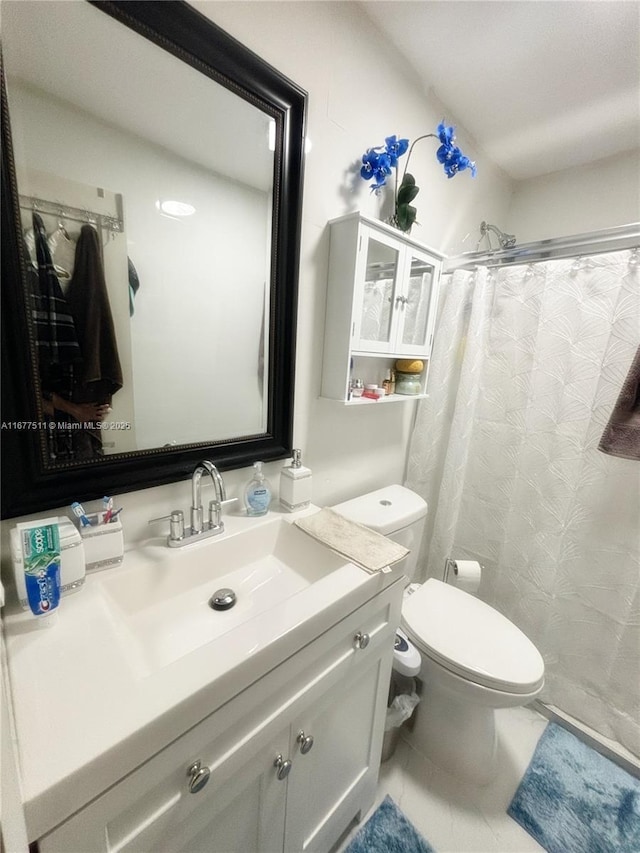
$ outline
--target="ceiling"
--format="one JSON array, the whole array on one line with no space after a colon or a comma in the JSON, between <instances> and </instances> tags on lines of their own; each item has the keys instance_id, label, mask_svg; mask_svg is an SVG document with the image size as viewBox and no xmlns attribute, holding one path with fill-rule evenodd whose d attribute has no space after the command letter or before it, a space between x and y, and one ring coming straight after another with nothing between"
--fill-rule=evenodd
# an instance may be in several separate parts
<instances>
[{"instance_id":1,"label":"ceiling","mask_svg":"<svg viewBox=\"0 0 640 853\"><path fill-rule=\"evenodd\" d=\"M446 120L463 126L484 153L515 180L527 179L640 148L640 4L634 0L399 0L363 0L364 10L407 60L424 85L450 111Z\"/></svg>"}]
</instances>

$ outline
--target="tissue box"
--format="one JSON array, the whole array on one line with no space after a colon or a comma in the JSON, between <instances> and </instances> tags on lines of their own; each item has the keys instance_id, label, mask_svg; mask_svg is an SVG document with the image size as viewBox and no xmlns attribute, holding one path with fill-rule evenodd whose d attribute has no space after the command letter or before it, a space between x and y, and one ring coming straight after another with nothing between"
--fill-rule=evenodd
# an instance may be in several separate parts
<instances>
[{"instance_id":1,"label":"tissue box","mask_svg":"<svg viewBox=\"0 0 640 853\"><path fill-rule=\"evenodd\" d=\"M102 523L103 513L95 513L87 516L92 525L82 526L80 532L84 547L86 567L87 572L99 570L116 566L122 563L124 551L124 543L122 525L118 518L107 523Z\"/></svg>"}]
</instances>

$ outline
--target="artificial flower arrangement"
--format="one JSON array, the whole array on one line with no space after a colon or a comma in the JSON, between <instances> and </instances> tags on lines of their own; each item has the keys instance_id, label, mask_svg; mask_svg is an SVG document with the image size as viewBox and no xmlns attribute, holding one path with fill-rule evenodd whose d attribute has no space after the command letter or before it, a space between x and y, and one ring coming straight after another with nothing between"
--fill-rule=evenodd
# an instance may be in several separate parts
<instances>
[{"instance_id":1,"label":"artificial flower arrangement","mask_svg":"<svg viewBox=\"0 0 640 853\"><path fill-rule=\"evenodd\" d=\"M386 185L387 177L396 169L394 213L390 219L390 223L404 232L409 232L416 220L417 209L411 204L419 192L413 175L407 171L412 151L416 143L423 139L432 137L438 139L441 143L436 153L437 160L441 163L448 178L452 178L460 172L469 169L473 178L477 172L475 162L469 160L455 144L454 127L447 127L443 121L438 125L436 134L430 133L416 138L409 147L409 139L397 139L396 135L385 138L385 145L368 149L362 157L361 177L365 180L373 180L371 191L378 192ZM398 159L408 151L408 155L401 183L398 188Z\"/></svg>"}]
</instances>

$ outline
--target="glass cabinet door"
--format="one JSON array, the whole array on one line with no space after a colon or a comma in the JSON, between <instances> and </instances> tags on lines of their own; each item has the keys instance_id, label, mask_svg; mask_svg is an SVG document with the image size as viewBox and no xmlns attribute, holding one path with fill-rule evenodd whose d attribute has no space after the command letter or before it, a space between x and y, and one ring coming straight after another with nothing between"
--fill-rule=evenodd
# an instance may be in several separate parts
<instances>
[{"instance_id":1,"label":"glass cabinet door","mask_svg":"<svg viewBox=\"0 0 640 853\"><path fill-rule=\"evenodd\" d=\"M431 333L430 311L435 273L435 268L432 260L411 249L407 258L406 274L406 282L402 296L400 300L402 317L398 345L399 351L413 354L428 353Z\"/></svg>"},{"instance_id":2,"label":"glass cabinet door","mask_svg":"<svg viewBox=\"0 0 640 853\"><path fill-rule=\"evenodd\" d=\"M388 351L395 335L394 309L400 254L399 247L391 242L387 243L384 239L365 232L363 249L365 256L363 276L361 282L359 317L359 324L355 330L354 348L366 351Z\"/></svg>"}]
</instances>

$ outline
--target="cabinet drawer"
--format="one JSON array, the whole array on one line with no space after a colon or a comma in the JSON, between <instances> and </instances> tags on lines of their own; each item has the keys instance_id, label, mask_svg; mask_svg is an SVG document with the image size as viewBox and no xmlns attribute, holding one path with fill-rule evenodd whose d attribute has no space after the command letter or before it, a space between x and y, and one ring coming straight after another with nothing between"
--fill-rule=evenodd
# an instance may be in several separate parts
<instances>
[{"instance_id":1,"label":"cabinet drawer","mask_svg":"<svg viewBox=\"0 0 640 853\"><path fill-rule=\"evenodd\" d=\"M226 848L209 845L207 850L250 850L260 837L259 852L282 848L286 786L277 778L276 755L286 759L291 751L289 727L294 719L342 681L351 679L355 671L390 647L399 620L403 583L400 579L194 727L40 841L40 853L63 853L82 848L83 853L156 850L194 850L192 839L212 825L216 839L226 838ZM199 792L191 794L189 769L197 761L211 774ZM239 822L249 834L233 847L223 828L232 831L238 820L233 820L234 809L245 815Z\"/></svg>"}]
</instances>

